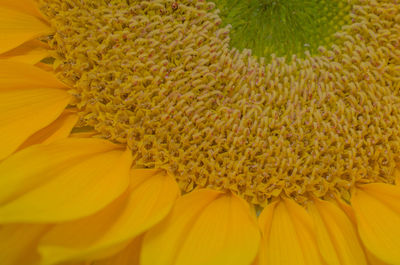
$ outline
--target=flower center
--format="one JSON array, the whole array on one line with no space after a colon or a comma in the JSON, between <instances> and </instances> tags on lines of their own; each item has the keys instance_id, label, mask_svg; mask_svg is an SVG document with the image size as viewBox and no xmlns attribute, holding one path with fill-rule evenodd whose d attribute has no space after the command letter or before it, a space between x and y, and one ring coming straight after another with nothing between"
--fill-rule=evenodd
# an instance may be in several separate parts
<instances>
[{"instance_id":1,"label":"flower center","mask_svg":"<svg viewBox=\"0 0 400 265\"><path fill-rule=\"evenodd\" d=\"M290 59L293 54L303 57L305 51L309 51L313 54L317 53L319 46L329 46L338 40L334 37L334 33L338 32L342 26L350 22L350 12L351 6L348 0L305 0L301 1L297 0L250 0L246 1L228 0L216 0L216 5L221 11L220 15L224 25L232 25L231 36L231 46L235 47L241 50L247 48L251 48L254 54L268 58L274 53L278 56L286 56Z\"/></svg>"},{"instance_id":2,"label":"flower center","mask_svg":"<svg viewBox=\"0 0 400 265\"><path fill-rule=\"evenodd\" d=\"M49 43L55 50L55 65L60 72L60 78L74 87L70 90L76 99L74 104L79 110L82 125L92 127L107 139L128 145L135 156L135 167L164 168L175 176L182 190L187 192L199 187L231 190L255 204L265 205L269 199L283 193L302 203L312 196L323 198L336 195L348 198L350 189L359 183L376 182L393 183L393 172L399 159L400 143L400 78L399 73L400 55L394 47L399 47L400 31L396 23L399 8L393 3L383 7L361 2L352 11L353 23L336 35L344 45L327 50L320 48L321 55L312 57L307 53L305 59L293 58L290 63L274 56L269 64L252 56L248 49L242 52L229 48L229 29L219 27L221 20L210 2L190 0L176 2L171 0L137 1L131 0L95 1L51 0L42 9L51 19L55 32Z\"/></svg>"}]
</instances>

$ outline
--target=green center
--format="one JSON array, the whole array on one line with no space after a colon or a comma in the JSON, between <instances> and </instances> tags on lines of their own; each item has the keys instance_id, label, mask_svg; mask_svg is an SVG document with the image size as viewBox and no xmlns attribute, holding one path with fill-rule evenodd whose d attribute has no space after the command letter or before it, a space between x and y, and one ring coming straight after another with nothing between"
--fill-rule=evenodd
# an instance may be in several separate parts
<instances>
[{"instance_id":1,"label":"green center","mask_svg":"<svg viewBox=\"0 0 400 265\"><path fill-rule=\"evenodd\" d=\"M350 0L213 0L221 12L220 15L223 21L223 26L230 24L232 25L231 38L231 46L241 50L247 48L252 50L254 55L269 58L272 53L278 56L285 56L290 58L294 53L301 57L305 51L310 51L311 54L315 54L319 46L329 46L335 42L334 33L339 31L343 25L348 24L350 18L349 14L351 7Z\"/></svg>"}]
</instances>

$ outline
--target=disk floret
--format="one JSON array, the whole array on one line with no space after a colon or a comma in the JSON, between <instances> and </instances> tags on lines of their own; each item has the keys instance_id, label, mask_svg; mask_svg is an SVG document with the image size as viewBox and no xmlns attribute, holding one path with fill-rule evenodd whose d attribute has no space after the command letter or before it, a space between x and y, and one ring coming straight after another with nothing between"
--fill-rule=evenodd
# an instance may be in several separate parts
<instances>
[{"instance_id":1,"label":"disk floret","mask_svg":"<svg viewBox=\"0 0 400 265\"><path fill-rule=\"evenodd\" d=\"M48 43L54 48L55 66L60 73L60 78L73 86L71 92L75 97L74 106L79 110L82 126L92 126L103 138L128 145L135 157L135 167L164 168L175 176L182 190L187 192L200 187L233 191L255 204L265 205L270 198L284 194L302 203L314 196L324 198L337 195L348 198L351 188L360 183L378 182L393 183L393 172L399 159L400 127L400 78L399 74L400 54L399 6L392 1L378 6L372 1L360 1L354 6L351 16L353 23L334 35L343 44L319 49L320 56L312 56L307 52L304 59L293 56L290 62L276 56L268 63L253 56L250 50L239 51L230 47L230 27L220 27L222 23L214 4L204 1L176 1L165 0L143 1L60 1L48 1L43 8L57 31Z\"/></svg>"}]
</instances>

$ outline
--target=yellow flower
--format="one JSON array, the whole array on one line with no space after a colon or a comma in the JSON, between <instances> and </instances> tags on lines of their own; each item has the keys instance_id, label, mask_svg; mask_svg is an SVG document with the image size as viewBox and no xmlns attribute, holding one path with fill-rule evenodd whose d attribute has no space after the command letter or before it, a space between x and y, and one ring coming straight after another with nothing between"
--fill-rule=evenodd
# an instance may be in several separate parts
<instances>
[{"instance_id":1,"label":"yellow flower","mask_svg":"<svg viewBox=\"0 0 400 265\"><path fill-rule=\"evenodd\" d=\"M273 55L269 61L252 56L250 50L239 51L229 45L230 26L220 27L222 21L214 4L201 0L87 0L0 0L0 261L2 265L60 264L173 265L400 264L400 144L400 6L396 0L357 0L351 3L350 20L334 34L335 44L301 56L293 55L289 62Z\"/></svg>"}]
</instances>

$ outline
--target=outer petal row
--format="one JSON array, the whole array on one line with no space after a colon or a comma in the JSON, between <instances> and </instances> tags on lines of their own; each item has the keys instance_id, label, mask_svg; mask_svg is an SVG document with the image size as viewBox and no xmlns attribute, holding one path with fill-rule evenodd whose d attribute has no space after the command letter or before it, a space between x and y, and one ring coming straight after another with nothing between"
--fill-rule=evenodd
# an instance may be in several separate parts
<instances>
[{"instance_id":1,"label":"outer petal row","mask_svg":"<svg viewBox=\"0 0 400 265\"><path fill-rule=\"evenodd\" d=\"M206 265L242 265L251 264L257 253L260 237L254 214L249 208L247 202L229 193L223 193L211 190L198 190L182 197L177 202L170 215L162 222L145 235L141 257L141 265Z\"/></svg>"},{"instance_id":2,"label":"outer petal row","mask_svg":"<svg viewBox=\"0 0 400 265\"><path fill-rule=\"evenodd\" d=\"M88 139L67 139L48 145L33 146L15 154L1 164L3 169L10 169L23 160L31 160L19 172L14 170L5 187L15 187L13 192L2 191L5 202L0 210L3 214L2 222L13 217L12 221L31 221L44 222L65 219L65 210L76 218L80 217L82 208L90 209L89 213L98 206L88 205L87 196L83 191L76 192L76 196L67 196L72 202L70 210L68 210L70 201L63 207L56 208L52 205L60 205L58 197L63 197L63 189L69 193L76 189L73 179L85 182L93 175L98 177L98 182L92 186L101 186L98 191L91 190L95 198L97 193L104 198L109 198L101 184L103 172L108 172L107 165L118 165L111 171L115 182L124 175L117 169L125 166L112 160L113 155L95 164L87 165L78 170L82 175L70 174L70 169L107 154L118 152L118 147L102 140ZM132 170L131 175L131 184L129 189L107 206L93 215L73 221L53 226L39 241L39 250L42 257L42 264L55 264L64 260L73 261L97 259L123 251L107 261L132 259L132 254L123 249L137 249L137 240L130 240L164 218L178 195L178 189L174 180L160 171L150 170ZM178 259L184 264L193 259L193 253L199 256L199 265L205 259L216 264L226 260L227 254L232 258L228 264L249 264L255 256L258 247L259 235L254 217L245 202L235 196L213 191L204 190L187 195L174 207L185 206L181 214L185 215L189 212L193 212L193 207L186 207L192 203L197 204L195 214L201 216L186 225L196 225L189 229L192 234L181 247L176 249L180 254ZM14 182L23 183L35 190L41 190L38 194L49 196L47 200L38 201L33 198L22 200L30 204L14 203L30 195L27 187L18 187ZM65 185L45 191L42 187L55 183L66 174L71 181L58 183ZM46 211L31 212L30 205L35 205ZM114 182L109 179L105 182L110 190ZM156 233L158 240L166 239L162 234ZM43 158L53 158L44 163ZM52 176L46 175L45 172L52 172ZM3 175L7 175L12 171L6 171ZM97 262L106 264L107 260ZM52 190L59 194L51 194ZM57 174L58 167L62 170ZM10 216L10 210L15 214ZM90 170L86 172L82 168ZM46 182L42 178L48 178ZM174 228L168 225L168 229ZM96 202L102 201L97 198Z\"/></svg>"},{"instance_id":3,"label":"outer petal row","mask_svg":"<svg viewBox=\"0 0 400 265\"><path fill-rule=\"evenodd\" d=\"M208 190L199 190L186 195L175 201L180 194L173 178L161 171L145 169L135 169L128 175L132 157L118 146L99 139L78 139L72 138L45 145L31 146L11 156L0 164L0 219L1 223L20 222L48 223L56 221L61 223L47 229L43 236L41 225L38 231L41 238L38 244L43 264L54 264L64 261L86 261L102 259L98 264L111 264L115 261L126 263L131 259L143 265L202 264L229 264L236 265L251 264L260 245L258 264L365 264L373 258L368 252L390 264L398 264L398 246L399 186L376 184L363 185L353 194L352 203L361 239L367 250L367 259L351 219L334 203L317 199L305 209L288 198L270 204L261 214L259 221L263 236L260 244L260 233L256 223L254 213L246 202L232 194ZM2 234L15 233L11 225L7 225ZM32 241L27 241L26 247L35 242L36 233L32 233ZM144 237L140 235L150 228Z\"/></svg>"},{"instance_id":4,"label":"outer petal row","mask_svg":"<svg viewBox=\"0 0 400 265\"><path fill-rule=\"evenodd\" d=\"M52 124L62 113L72 98L67 92L67 87L59 81L52 74L31 66L49 55L47 45L35 38L50 34L52 31L46 19L39 10L37 0L0 0L0 161L18 149L41 142L49 142L53 140L66 137L69 133L76 121L76 115L69 113L60 118L56 123ZM32 135L41 130L35 137ZM32 136L32 139L27 139Z\"/></svg>"},{"instance_id":5,"label":"outer petal row","mask_svg":"<svg viewBox=\"0 0 400 265\"><path fill-rule=\"evenodd\" d=\"M46 264L53 264L58 261L79 259L86 260L95 260L119 252L129 244L131 240L141 234L160 221L167 215L172 207L175 200L179 195L179 189L173 178L162 171L157 172L149 170L151 174L142 171L133 170L131 185L125 193L102 210L89 217L75 221L62 224L55 227L44 236L40 243L39 250Z\"/></svg>"},{"instance_id":6,"label":"outer petal row","mask_svg":"<svg viewBox=\"0 0 400 265\"><path fill-rule=\"evenodd\" d=\"M5 265L18 264L25 255L24 264L34 264L41 254L41 264L57 264L64 261L70 262L90 261L110 256L124 249L132 248L132 244L137 244L132 240L157 223L168 214L179 194L179 189L173 178L162 171L140 169L130 170L132 159L129 151L124 151L121 146L99 139L81 138L68 138L51 143L34 145L19 151L0 163L0 232L0 241L14 250L0 255ZM13 225L17 222L37 223L37 225ZM118 259L124 259L126 252L121 252ZM24 240L19 239L20 235L27 235ZM16 242L11 241L15 238Z\"/></svg>"},{"instance_id":7,"label":"outer petal row","mask_svg":"<svg viewBox=\"0 0 400 265\"><path fill-rule=\"evenodd\" d=\"M65 139L49 145L36 145L26 148L5 160L0 165L0 223L25 222L54 222L65 221L80 218L94 213L116 198L126 189L129 182L129 170L132 159L129 153L122 150L110 142L92 139ZM115 179L115 175L120 176Z\"/></svg>"},{"instance_id":8,"label":"outer petal row","mask_svg":"<svg viewBox=\"0 0 400 265\"><path fill-rule=\"evenodd\" d=\"M352 195L351 206L347 206L341 202L332 202L316 199L307 206L307 210L290 199L282 199L268 205L261 214L259 220L263 235L258 261L259 265L322 264L340 265L345 264L400 264L400 186L385 184L368 184L359 186Z\"/></svg>"}]
</instances>

